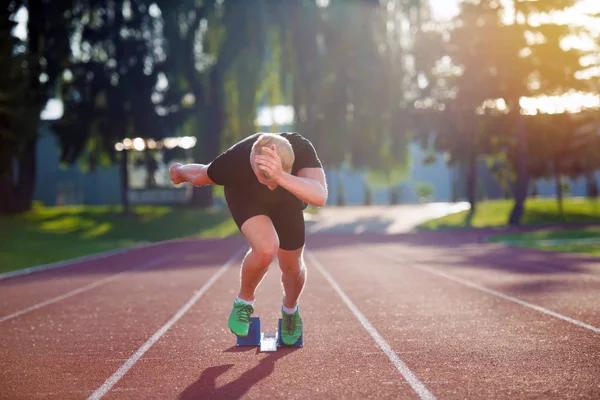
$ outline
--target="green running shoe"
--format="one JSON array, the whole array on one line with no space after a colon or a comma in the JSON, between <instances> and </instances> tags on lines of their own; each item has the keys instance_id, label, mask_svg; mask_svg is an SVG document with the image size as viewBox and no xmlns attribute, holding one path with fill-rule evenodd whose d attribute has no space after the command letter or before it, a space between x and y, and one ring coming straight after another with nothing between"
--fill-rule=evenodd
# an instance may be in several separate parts
<instances>
[{"instance_id":1,"label":"green running shoe","mask_svg":"<svg viewBox=\"0 0 600 400\"><path fill-rule=\"evenodd\" d=\"M291 314L287 314L282 308L282 326L281 339L284 344L290 346L294 345L301 337L303 328L301 319L299 315L299 309L297 309L295 313Z\"/></svg>"},{"instance_id":2,"label":"green running shoe","mask_svg":"<svg viewBox=\"0 0 600 400\"><path fill-rule=\"evenodd\" d=\"M242 302L235 301L228 322L228 326L232 333L239 337L244 337L248 336L249 329L251 318L252 313L253 315L254 310L253 306L247 304Z\"/></svg>"}]
</instances>

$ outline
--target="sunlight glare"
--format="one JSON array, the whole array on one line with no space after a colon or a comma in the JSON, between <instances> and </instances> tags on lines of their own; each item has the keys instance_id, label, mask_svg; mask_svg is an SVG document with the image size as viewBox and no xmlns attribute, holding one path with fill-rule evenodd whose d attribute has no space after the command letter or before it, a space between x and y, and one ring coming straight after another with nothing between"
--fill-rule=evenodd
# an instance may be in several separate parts
<instances>
[{"instance_id":1,"label":"sunlight glare","mask_svg":"<svg viewBox=\"0 0 600 400\"><path fill-rule=\"evenodd\" d=\"M555 114L567 112L572 113L577 113L587 109L600 107L600 95L591 93L572 92L561 96L542 96L534 98L528 97L521 98L520 103L523 115L535 115L539 113L550 114Z\"/></svg>"},{"instance_id":2,"label":"sunlight glare","mask_svg":"<svg viewBox=\"0 0 600 400\"><path fill-rule=\"evenodd\" d=\"M258 116L256 122L258 126L264 127L268 127L274 125L289 125L293 123L294 119L294 113L293 106L281 106L269 107L261 107L258 112Z\"/></svg>"},{"instance_id":3,"label":"sunlight glare","mask_svg":"<svg viewBox=\"0 0 600 400\"><path fill-rule=\"evenodd\" d=\"M455 17L459 12L459 6L457 0L429 0L432 12L433 18L440 20L449 20Z\"/></svg>"}]
</instances>

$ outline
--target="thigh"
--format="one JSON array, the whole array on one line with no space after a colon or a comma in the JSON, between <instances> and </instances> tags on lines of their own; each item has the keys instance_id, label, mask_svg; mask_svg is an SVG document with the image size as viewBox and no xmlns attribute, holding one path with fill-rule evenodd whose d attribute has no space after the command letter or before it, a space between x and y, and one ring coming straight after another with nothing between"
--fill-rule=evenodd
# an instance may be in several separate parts
<instances>
[{"instance_id":1,"label":"thigh","mask_svg":"<svg viewBox=\"0 0 600 400\"><path fill-rule=\"evenodd\" d=\"M268 209L260 202L247 195L246 193L226 187L224 191L225 197L230 213L238 228L241 232L243 224L248 220L259 215L268 215Z\"/></svg>"},{"instance_id":2,"label":"thigh","mask_svg":"<svg viewBox=\"0 0 600 400\"><path fill-rule=\"evenodd\" d=\"M305 241L305 224L303 212L301 209L294 207L278 206L269 208L269 216L273 222L274 227L278 235L280 243L280 249L290 251L295 251L303 248Z\"/></svg>"},{"instance_id":3,"label":"thigh","mask_svg":"<svg viewBox=\"0 0 600 400\"><path fill-rule=\"evenodd\" d=\"M273 251L270 249L279 247L279 241L273 223L268 215L268 210L263 203L255 200L251 197L237 191L225 188L225 197L233 219L241 232L249 242L251 247L256 250Z\"/></svg>"}]
</instances>

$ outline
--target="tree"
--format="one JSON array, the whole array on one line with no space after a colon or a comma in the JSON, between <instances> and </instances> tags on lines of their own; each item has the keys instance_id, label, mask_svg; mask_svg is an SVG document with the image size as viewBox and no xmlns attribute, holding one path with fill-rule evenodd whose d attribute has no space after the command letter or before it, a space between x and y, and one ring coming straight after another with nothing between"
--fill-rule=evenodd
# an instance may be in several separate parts
<instances>
[{"instance_id":1,"label":"tree","mask_svg":"<svg viewBox=\"0 0 600 400\"><path fill-rule=\"evenodd\" d=\"M167 78L170 85L177 85L179 91L189 93L193 99L193 115L185 116L199 141L194 150L194 158L200 162L209 162L229 143L237 137L225 134L225 127L231 122L228 118L236 119L238 134L254 126L256 98L264 55L267 32L271 29L266 19L267 0L249 2L236 0L195 2L184 0L176 2L162 0L157 2L163 14L167 63ZM194 188L193 203L205 207L213 204L212 187Z\"/></svg>"},{"instance_id":2,"label":"tree","mask_svg":"<svg viewBox=\"0 0 600 400\"><path fill-rule=\"evenodd\" d=\"M415 192L420 202L425 202L430 201L434 193L434 187L432 184L425 182L418 182L415 186Z\"/></svg>"},{"instance_id":3,"label":"tree","mask_svg":"<svg viewBox=\"0 0 600 400\"><path fill-rule=\"evenodd\" d=\"M560 45L561 39L570 32L569 28L552 23L534 24L530 17L536 13L546 13L564 8L574 2L548 1L515 1L513 16L516 23L505 22L507 9L502 2L465 0L461 4L461 12L451 32L447 53L452 63L461 70L455 77L452 73L440 76L441 97L446 114L437 137L437 149L449 152L451 160L467 165L468 196L470 203L475 201L475 172L478 158L486 155L499 160L493 170L506 176L515 178L512 192L515 198L515 206L509 219L510 224L519 224L528 185L531 160L528 145L527 123L523 115L520 101L523 96L534 96L542 94L561 94L571 89L580 87L574 75L578 68L580 55L577 51L562 49ZM429 111L422 113L421 120L433 114ZM511 168L507 174L502 165ZM440 121L439 117L428 122ZM451 65L447 70L454 71Z\"/></svg>"},{"instance_id":4,"label":"tree","mask_svg":"<svg viewBox=\"0 0 600 400\"><path fill-rule=\"evenodd\" d=\"M525 122L528 134L529 161L528 168L528 175L533 178L554 178L559 212L563 215L563 201L564 177L576 174L578 154L573 151L571 144L575 127L572 114L567 113L559 114L544 114L526 117Z\"/></svg>"},{"instance_id":5,"label":"tree","mask_svg":"<svg viewBox=\"0 0 600 400\"><path fill-rule=\"evenodd\" d=\"M23 212L31 209L35 182L35 163L37 139L42 111L54 91L56 82L62 72L69 50L69 37L71 30L71 16L69 12L72 2L66 1L55 4L40 0L30 0L26 2L18 0L10 0L0 10L0 66L3 72L0 78L0 194L0 214L7 214ZM23 42L12 35L12 31L15 26L14 18L16 13L24 10L28 12L27 35Z\"/></svg>"},{"instance_id":6,"label":"tree","mask_svg":"<svg viewBox=\"0 0 600 400\"><path fill-rule=\"evenodd\" d=\"M429 72L438 56L433 45L436 35L426 34L419 36L413 31L408 38L400 27L403 19L420 24L419 16L426 15L420 8L421 1L391 1L384 5L374 1L351 1L331 0L326 7L320 7L313 1L282 2L279 7L283 58L288 61L282 69L293 79L293 102L296 118L296 129L309 137L318 149L327 167L336 168L345 163L377 173L369 175L384 176L391 187L396 176L401 176L408 163L409 125L406 118L410 111L410 102L421 93L415 93L416 82L420 76ZM416 39L423 39L419 46L414 45Z\"/></svg>"},{"instance_id":7,"label":"tree","mask_svg":"<svg viewBox=\"0 0 600 400\"><path fill-rule=\"evenodd\" d=\"M476 213L477 191L477 171L478 163L483 156L492 155L494 151L493 144L497 134L503 132L500 123L502 112L497 108L495 100L502 94L496 77L501 55L493 49L504 31L500 18L502 9L498 2L491 0L485 0L478 2L462 2L460 15L456 19L456 27L450 31L450 37L445 50L453 65L448 64L437 77L443 90L437 109L431 107L424 114L424 118L431 118L435 125L432 129L435 133L435 150L448 153L448 165L457 165L466 171L466 188L471 214Z\"/></svg>"},{"instance_id":8,"label":"tree","mask_svg":"<svg viewBox=\"0 0 600 400\"><path fill-rule=\"evenodd\" d=\"M564 93L570 89L581 87L581 83L576 81L575 73L579 68L580 53L573 49L568 50L561 47L561 40L571 32L570 26L551 23L534 24L531 17L537 14L563 10L574 5L578 0L513 0L513 21L502 41L497 44L509 55L499 69L499 77L505 85L505 92L503 96L514 119L514 141L517 149L513 163L516 173L516 179L514 191L515 203L509 219L510 225L518 225L523 215L529 180L528 169L528 154L526 124L521 112L520 100L524 96L547 94ZM562 60L558 64L555 60Z\"/></svg>"},{"instance_id":9,"label":"tree","mask_svg":"<svg viewBox=\"0 0 600 400\"><path fill-rule=\"evenodd\" d=\"M152 100L156 90L159 63L158 56L152 52L152 45L154 20L146 1L140 0L131 0L127 3L123 0L96 0L74 10L81 33L81 56L73 56L67 79L63 86L63 99L65 106L65 117L54 125L54 129L61 145L63 161L71 165L83 156L93 170L103 160L107 163L119 160L120 165L121 199L124 214L129 214L128 190L129 186L128 161L128 150L117 152L114 144L136 136L160 139L164 134L156 107Z\"/></svg>"}]
</instances>

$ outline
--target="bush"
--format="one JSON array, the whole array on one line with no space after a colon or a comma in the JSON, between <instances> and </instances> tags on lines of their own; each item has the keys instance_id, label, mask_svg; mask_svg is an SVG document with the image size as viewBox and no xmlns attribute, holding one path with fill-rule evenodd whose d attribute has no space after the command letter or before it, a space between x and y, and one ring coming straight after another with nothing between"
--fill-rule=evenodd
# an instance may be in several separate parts
<instances>
[{"instance_id":1,"label":"bush","mask_svg":"<svg viewBox=\"0 0 600 400\"><path fill-rule=\"evenodd\" d=\"M434 187L433 185L429 183L420 182L415 185L415 192L420 201L430 201L433 197L434 191Z\"/></svg>"}]
</instances>

